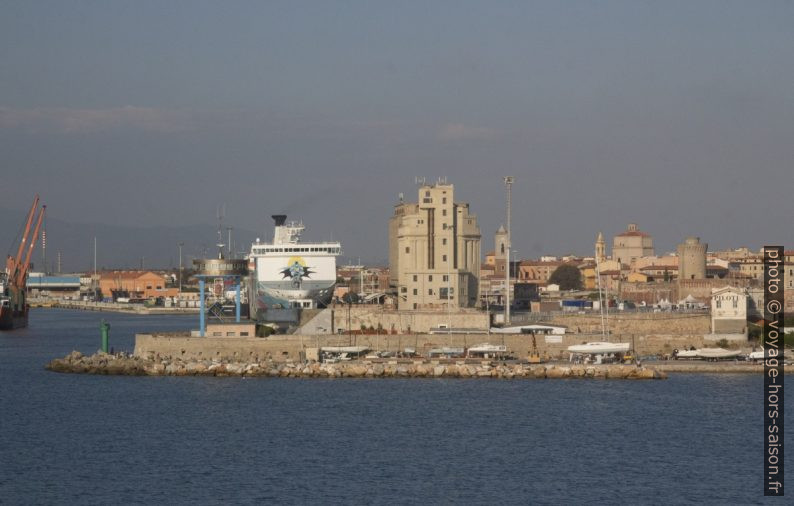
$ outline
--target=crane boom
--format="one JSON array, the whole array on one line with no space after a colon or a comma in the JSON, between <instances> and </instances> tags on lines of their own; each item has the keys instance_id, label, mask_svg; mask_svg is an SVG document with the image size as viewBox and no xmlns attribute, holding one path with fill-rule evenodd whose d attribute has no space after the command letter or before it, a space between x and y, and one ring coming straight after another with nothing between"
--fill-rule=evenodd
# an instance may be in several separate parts
<instances>
[{"instance_id":1,"label":"crane boom","mask_svg":"<svg viewBox=\"0 0 794 506\"><path fill-rule=\"evenodd\" d=\"M40 210L35 228L28 246L24 262L22 265L21 269L18 270L17 275L16 284L21 287L25 286L27 271L29 267L31 257L42 223L46 208L46 204Z\"/></svg>"},{"instance_id":2,"label":"crane boom","mask_svg":"<svg viewBox=\"0 0 794 506\"><path fill-rule=\"evenodd\" d=\"M39 200L39 195L36 194L32 205L27 216L24 233L21 239L16 256L8 260L13 260L13 265L8 265L9 270L16 270L16 268L20 263L32 222ZM10 274L14 274L12 271Z\"/></svg>"}]
</instances>

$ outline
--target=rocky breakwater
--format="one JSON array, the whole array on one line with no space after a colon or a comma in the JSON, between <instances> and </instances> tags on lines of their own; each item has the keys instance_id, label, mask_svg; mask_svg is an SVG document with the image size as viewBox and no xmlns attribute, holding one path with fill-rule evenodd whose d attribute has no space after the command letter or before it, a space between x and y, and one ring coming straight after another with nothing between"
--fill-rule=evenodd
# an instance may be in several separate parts
<instances>
[{"instance_id":1,"label":"rocky breakwater","mask_svg":"<svg viewBox=\"0 0 794 506\"><path fill-rule=\"evenodd\" d=\"M118 375L145 375L149 374L147 366L148 362L126 353L120 353L110 354L99 351L93 355L87 356L77 351L73 351L62 358L56 358L48 363L45 368L51 371L67 373L101 374Z\"/></svg>"},{"instance_id":2,"label":"rocky breakwater","mask_svg":"<svg viewBox=\"0 0 794 506\"><path fill-rule=\"evenodd\" d=\"M358 361L335 363L231 362L224 362L209 360L185 360L169 357L150 360L122 353L113 355L100 352L89 357L75 351L62 358L53 360L45 367L51 371L70 373L128 375L173 376L225 376L258 377L325 378L470 378L535 379L599 378L604 379L665 379L666 374L652 368L629 365L602 365L598 366L539 364L511 364L496 362L485 362L476 364L424 362L420 361L376 363Z\"/></svg>"}]
</instances>

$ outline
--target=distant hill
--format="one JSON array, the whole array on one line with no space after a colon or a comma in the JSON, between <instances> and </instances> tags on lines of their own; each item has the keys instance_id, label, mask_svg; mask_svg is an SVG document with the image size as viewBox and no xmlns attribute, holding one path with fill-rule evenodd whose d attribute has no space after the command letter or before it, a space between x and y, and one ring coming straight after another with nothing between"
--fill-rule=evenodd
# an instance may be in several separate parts
<instances>
[{"instance_id":1,"label":"distant hill","mask_svg":"<svg viewBox=\"0 0 794 506\"><path fill-rule=\"evenodd\" d=\"M94 237L97 237L97 268L139 268L142 261L145 268L165 268L178 266L179 260L178 242L182 242L183 265L189 265L192 259L206 254L212 256L217 255L217 225L196 225L180 227L139 227L117 226L105 224L71 223L47 216L46 220L47 264L56 269L57 253L61 253L62 272L87 271L93 269ZM0 250L4 258L18 243L18 234L25 218L25 212L0 208ZM257 234L253 232L234 228L232 232L232 241L236 251L248 252ZM41 270L42 249L39 241L32 257L35 270ZM223 230L223 243L227 242L227 232Z\"/></svg>"}]
</instances>

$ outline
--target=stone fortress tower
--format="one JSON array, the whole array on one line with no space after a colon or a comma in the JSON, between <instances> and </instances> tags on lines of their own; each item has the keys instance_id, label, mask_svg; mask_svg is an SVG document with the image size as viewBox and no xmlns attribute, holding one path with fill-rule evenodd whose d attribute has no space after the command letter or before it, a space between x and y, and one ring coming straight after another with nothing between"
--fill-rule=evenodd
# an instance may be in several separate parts
<instances>
[{"instance_id":1,"label":"stone fortress tower","mask_svg":"<svg viewBox=\"0 0 794 506\"><path fill-rule=\"evenodd\" d=\"M677 246L677 251L679 259L679 280L706 279L706 253L708 245L700 242L700 238L696 237L687 237L685 241Z\"/></svg>"}]
</instances>

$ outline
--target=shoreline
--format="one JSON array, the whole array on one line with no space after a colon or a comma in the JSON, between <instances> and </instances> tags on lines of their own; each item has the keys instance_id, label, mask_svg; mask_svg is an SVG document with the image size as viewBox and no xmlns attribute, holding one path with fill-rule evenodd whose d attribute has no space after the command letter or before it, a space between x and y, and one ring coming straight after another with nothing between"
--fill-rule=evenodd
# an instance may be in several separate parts
<instances>
[{"instance_id":1,"label":"shoreline","mask_svg":"<svg viewBox=\"0 0 794 506\"><path fill-rule=\"evenodd\" d=\"M715 362L671 360L669 361L647 361L647 365L665 373L700 374L758 374L760 377L764 372L764 366L763 362L755 363L742 362L736 363L732 361ZM794 374L794 365L790 364L784 366L784 374Z\"/></svg>"}]
</instances>

